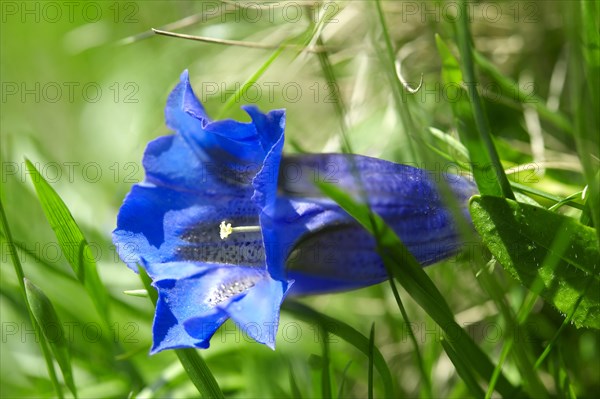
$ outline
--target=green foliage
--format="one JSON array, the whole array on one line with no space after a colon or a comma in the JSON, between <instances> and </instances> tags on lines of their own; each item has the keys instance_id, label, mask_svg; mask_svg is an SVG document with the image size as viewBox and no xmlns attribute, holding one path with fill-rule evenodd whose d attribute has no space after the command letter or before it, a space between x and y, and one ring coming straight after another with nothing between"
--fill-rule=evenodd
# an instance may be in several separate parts
<instances>
[{"instance_id":1,"label":"green foliage","mask_svg":"<svg viewBox=\"0 0 600 399\"><path fill-rule=\"evenodd\" d=\"M277 397L590 397L600 390L597 360L600 356L598 253L600 214L599 173L600 89L599 2L582 0L569 2L388 2L261 3L262 14L240 2L90 2L91 6L13 2L2 2L1 47L2 96L0 208L2 219L0 246L1 397L176 397ZM371 211L332 186L324 188L376 235L394 281L358 291L285 302L275 352L251 343L229 323L217 332L207 351L169 351L149 357L154 307L149 298L122 294L145 292L155 303L156 292L142 272L142 281L119 261L110 239L117 210L132 184L142 179L141 157L146 142L165 133L163 109L167 94L186 67L209 115L247 118L238 106L253 102L263 110L287 108L285 152L355 152L427 168L435 176L444 171L472 175L482 195L470 203L476 234L465 228L466 252L423 271ZM260 44L262 48L203 43L150 34L149 27ZM400 79L395 62L401 63L405 82Z\"/></svg>"},{"instance_id":2,"label":"green foliage","mask_svg":"<svg viewBox=\"0 0 600 399\"><path fill-rule=\"evenodd\" d=\"M367 205L358 203L349 195L332 185L322 183L318 185L322 191L334 200L376 238L378 246L377 251L384 261L389 274L398 282L438 325L444 332L447 338L452 337L451 343L455 348L455 353L459 353L464 356L465 364L469 364L472 368L472 372L479 374L485 380L490 380L494 368L492 363L486 355L472 340L456 322L454 316L442 294L392 230L385 223L380 217L372 213ZM504 376L500 375L498 385L499 392L506 397L512 396L518 391Z\"/></svg>"},{"instance_id":3,"label":"green foliage","mask_svg":"<svg viewBox=\"0 0 600 399\"><path fill-rule=\"evenodd\" d=\"M41 204L47 219L55 233L60 247L78 279L86 288L98 311L104 320L108 321L108 298L105 286L101 282L98 274L95 261L88 243L67 207L57 193L47 182L31 162L26 159L26 165L30 174Z\"/></svg>"},{"instance_id":4,"label":"green foliage","mask_svg":"<svg viewBox=\"0 0 600 399\"><path fill-rule=\"evenodd\" d=\"M51 302L41 289L25 278L25 287L29 304L34 317L46 339L62 372L65 382L75 397L77 397L77 392L73 377L71 363L71 357L62 324Z\"/></svg>"},{"instance_id":5,"label":"green foliage","mask_svg":"<svg viewBox=\"0 0 600 399\"><path fill-rule=\"evenodd\" d=\"M572 218L557 214L539 207L494 197L473 197L470 203L470 209L475 227L494 256L519 282L541 296L564 314L572 314L572 320L579 327L589 327L600 329L600 278L598 271L600 264L600 255L594 229L584 226Z\"/></svg>"}]
</instances>

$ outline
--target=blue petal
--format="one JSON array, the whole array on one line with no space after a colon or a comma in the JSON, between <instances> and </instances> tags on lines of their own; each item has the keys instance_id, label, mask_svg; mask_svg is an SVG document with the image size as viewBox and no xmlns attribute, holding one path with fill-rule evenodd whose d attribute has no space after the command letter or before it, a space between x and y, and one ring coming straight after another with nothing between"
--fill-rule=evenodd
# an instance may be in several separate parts
<instances>
[{"instance_id":1,"label":"blue petal","mask_svg":"<svg viewBox=\"0 0 600 399\"><path fill-rule=\"evenodd\" d=\"M231 302L225 309L228 314L241 329L249 336L259 343L265 344L273 350L275 347L275 336L278 328L279 320L280 306L286 294L289 287L293 284L293 280L287 283L271 279L267 274L264 279L256 283L243 298Z\"/></svg>"},{"instance_id":2,"label":"blue petal","mask_svg":"<svg viewBox=\"0 0 600 399\"><path fill-rule=\"evenodd\" d=\"M169 97L165 111L167 125L181 135L199 159L213 161L217 164L227 167L238 165L260 167L266 154L277 140L283 135L283 126L278 123L279 115L285 111L273 111L267 115L260 113L257 109L250 107L245 108L254 120L250 123L244 123L231 120L210 121L204 109L196 97L190 84L188 75L186 70L181 76L180 82L172 92ZM254 119L260 121L259 125L255 124Z\"/></svg>"},{"instance_id":3,"label":"blue petal","mask_svg":"<svg viewBox=\"0 0 600 399\"><path fill-rule=\"evenodd\" d=\"M266 273L259 269L248 267L237 267L233 266L223 267L216 265L198 265L199 273L188 275L189 265L187 261L168 264L151 264L146 267L154 270L167 267L172 278L161 279L153 282L159 294L153 328L154 342L152 353L167 349L192 346L202 348L208 348L210 338L218 328L229 316L225 309L233 301L241 300L251 288L260 283L265 277ZM178 267L184 270L181 274L176 272Z\"/></svg>"},{"instance_id":4,"label":"blue petal","mask_svg":"<svg viewBox=\"0 0 600 399\"><path fill-rule=\"evenodd\" d=\"M246 263L254 266L265 263L261 234L254 233L235 234L224 244L218 236L219 225L222 220L237 225L257 225L260 210L251 199L255 192L252 182L259 170L268 170L271 175L271 192L274 193L286 114L280 110L263 114L254 107L245 107L252 120L251 124L228 120L211 122L190 86L187 72L183 72L180 82L170 95L165 112L168 126L176 130L177 134L157 139L149 144L144 154L145 181L133 187L120 210L113 240L122 259L135 271L143 258L148 264L181 260L233 264ZM270 167L263 166L264 158L275 159Z\"/></svg>"}]
</instances>

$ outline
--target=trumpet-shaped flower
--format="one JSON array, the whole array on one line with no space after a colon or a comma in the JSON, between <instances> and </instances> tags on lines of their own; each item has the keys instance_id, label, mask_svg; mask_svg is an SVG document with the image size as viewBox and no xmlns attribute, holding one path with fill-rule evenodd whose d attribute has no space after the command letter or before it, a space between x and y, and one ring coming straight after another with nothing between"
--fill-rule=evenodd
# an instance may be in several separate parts
<instances>
[{"instance_id":1,"label":"trumpet-shaped flower","mask_svg":"<svg viewBox=\"0 0 600 399\"><path fill-rule=\"evenodd\" d=\"M435 183L423 170L363 156L331 154L282 157L286 112L277 110L264 114L254 107L244 107L252 122L246 123L229 120L212 121L194 94L186 70L169 97L165 112L167 125L176 134L158 138L148 144L143 160L146 175L144 181L133 186L120 209L113 239L122 260L135 271L140 264L152 279L159 294L153 328L153 353L166 349L185 347L208 348L211 336L229 317L253 340L274 348L280 305L287 294L321 293L362 287L384 281L387 275L381 260L375 252L375 240L334 202L323 196L315 186L315 180L328 181L339 185L347 192L364 195L370 205L397 233L414 256L424 265L436 262L457 252L462 244L451 212L445 207ZM457 176L443 175L466 216L465 204L475 189L471 183Z\"/></svg>"}]
</instances>

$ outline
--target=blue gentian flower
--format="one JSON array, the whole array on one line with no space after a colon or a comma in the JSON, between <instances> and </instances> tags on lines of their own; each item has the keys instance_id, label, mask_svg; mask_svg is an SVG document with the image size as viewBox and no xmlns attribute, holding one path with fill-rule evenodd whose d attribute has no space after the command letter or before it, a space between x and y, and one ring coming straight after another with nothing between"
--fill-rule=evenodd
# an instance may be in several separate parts
<instances>
[{"instance_id":1,"label":"blue gentian flower","mask_svg":"<svg viewBox=\"0 0 600 399\"><path fill-rule=\"evenodd\" d=\"M381 282L388 276L376 252L374 239L334 202L321 194L314 184L315 179L336 183L346 191L358 195L364 191L370 206L394 229L417 260L426 266L456 253L462 245L452 213L445 207L435 184L426 171L373 158L355 155L329 154L282 157L286 112L278 110L263 114L255 106L242 107L250 116L250 123L228 120L212 121L195 95L186 70L169 97L165 111L167 124L176 134L158 138L148 144L143 160L146 176L143 182L134 185L120 209L113 239L122 260L135 271L140 264L152 279L159 294L153 328L153 353L167 349L186 347L207 348L214 332L230 317L253 340L274 348L281 304L286 295L322 293L358 288ZM443 175L467 218L466 201L475 191L473 184L459 176Z\"/></svg>"}]
</instances>

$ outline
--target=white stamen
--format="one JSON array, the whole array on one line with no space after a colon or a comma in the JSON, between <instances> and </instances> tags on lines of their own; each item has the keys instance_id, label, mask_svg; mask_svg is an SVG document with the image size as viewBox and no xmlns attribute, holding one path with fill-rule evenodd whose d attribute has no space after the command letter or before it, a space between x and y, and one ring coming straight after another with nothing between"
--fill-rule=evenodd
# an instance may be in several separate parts
<instances>
[{"instance_id":1,"label":"white stamen","mask_svg":"<svg viewBox=\"0 0 600 399\"><path fill-rule=\"evenodd\" d=\"M227 238L230 235L235 232L261 232L260 226L244 226L232 227L231 223L227 223L224 221L222 221L219 227L220 229L220 238L223 240Z\"/></svg>"}]
</instances>

